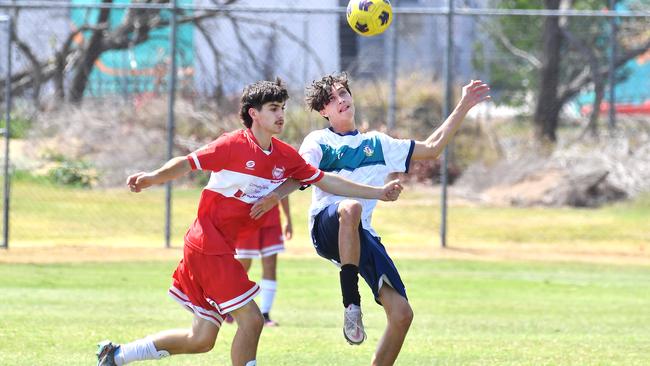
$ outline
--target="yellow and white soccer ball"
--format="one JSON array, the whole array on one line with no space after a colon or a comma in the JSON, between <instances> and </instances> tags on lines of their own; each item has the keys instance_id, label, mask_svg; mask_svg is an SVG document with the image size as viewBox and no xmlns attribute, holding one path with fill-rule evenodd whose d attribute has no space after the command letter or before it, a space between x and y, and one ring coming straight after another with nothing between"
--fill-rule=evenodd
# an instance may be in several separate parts
<instances>
[{"instance_id":1,"label":"yellow and white soccer ball","mask_svg":"<svg viewBox=\"0 0 650 366\"><path fill-rule=\"evenodd\" d=\"M357 33L363 36L372 36L380 34L386 30L390 26L393 17L392 8L389 0L350 0L348 4L346 15L347 21L351 28Z\"/></svg>"}]
</instances>

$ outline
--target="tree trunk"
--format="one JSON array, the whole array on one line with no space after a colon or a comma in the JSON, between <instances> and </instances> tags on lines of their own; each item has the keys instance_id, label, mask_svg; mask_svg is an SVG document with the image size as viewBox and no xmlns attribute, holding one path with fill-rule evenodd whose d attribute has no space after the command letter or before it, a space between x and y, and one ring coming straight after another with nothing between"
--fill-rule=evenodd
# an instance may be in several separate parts
<instances>
[{"instance_id":1,"label":"tree trunk","mask_svg":"<svg viewBox=\"0 0 650 366\"><path fill-rule=\"evenodd\" d=\"M104 51L104 39L106 32L103 30L94 30L78 62L78 66L75 71L69 92L70 101L77 104L81 102L91 73L95 63ZM110 9L105 8L100 10L99 19L98 17L97 26L105 23L109 20ZM102 3L112 3L112 0L103 0Z\"/></svg>"},{"instance_id":2,"label":"tree trunk","mask_svg":"<svg viewBox=\"0 0 650 366\"><path fill-rule=\"evenodd\" d=\"M556 131L558 124L559 115L562 105L559 100L558 93L560 62L561 58L560 54L562 42L562 36L559 23L559 17L552 16L546 18L544 23L542 65L540 72L540 90L534 116L534 122L538 139L554 142L556 141ZM560 0L545 0L544 2L547 9L557 10L559 8Z\"/></svg>"}]
</instances>

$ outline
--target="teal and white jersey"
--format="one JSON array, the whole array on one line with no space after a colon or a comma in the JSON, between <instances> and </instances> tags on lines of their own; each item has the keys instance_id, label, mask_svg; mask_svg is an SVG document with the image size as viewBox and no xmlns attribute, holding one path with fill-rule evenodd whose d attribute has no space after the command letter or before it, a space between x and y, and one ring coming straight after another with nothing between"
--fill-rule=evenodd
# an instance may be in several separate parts
<instances>
[{"instance_id":1,"label":"teal and white jersey","mask_svg":"<svg viewBox=\"0 0 650 366\"><path fill-rule=\"evenodd\" d=\"M360 133L355 130L344 135L340 135L327 128L315 131L306 136L300 148L299 152L307 162L325 172L333 173L355 182L375 186L383 186L389 173L400 172L407 172L415 144L413 140L396 139L379 132ZM314 217L325 208L346 198L325 192L317 187L313 187L312 202L309 212L310 220L310 232L313 225ZM363 228L367 230L373 235L378 236L371 226L372 213L378 200L358 199L363 208L363 212L361 221Z\"/></svg>"}]
</instances>

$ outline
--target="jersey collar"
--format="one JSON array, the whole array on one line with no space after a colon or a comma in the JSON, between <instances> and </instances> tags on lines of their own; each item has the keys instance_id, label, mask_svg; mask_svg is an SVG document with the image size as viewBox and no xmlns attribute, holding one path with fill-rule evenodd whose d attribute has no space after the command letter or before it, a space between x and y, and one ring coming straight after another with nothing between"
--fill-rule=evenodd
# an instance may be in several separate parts
<instances>
[{"instance_id":1,"label":"jersey collar","mask_svg":"<svg viewBox=\"0 0 650 366\"><path fill-rule=\"evenodd\" d=\"M268 151L262 148L259 144L252 131L248 128L244 130L244 133L247 137L250 140L257 146L259 147L261 151L267 155L270 155L273 151L273 137L271 137L271 141L270 148Z\"/></svg>"},{"instance_id":2,"label":"jersey collar","mask_svg":"<svg viewBox=\"0 0 650 366\"><path fill-rule=\"evenodd\" d=\"M351 131L344 132L346 133L339 133L335 132L333 128L332 127L328 127L329 130L334 133L340 136L354 136L358 134L360 132L356 129Z\"/></svg>"}]
</instances>

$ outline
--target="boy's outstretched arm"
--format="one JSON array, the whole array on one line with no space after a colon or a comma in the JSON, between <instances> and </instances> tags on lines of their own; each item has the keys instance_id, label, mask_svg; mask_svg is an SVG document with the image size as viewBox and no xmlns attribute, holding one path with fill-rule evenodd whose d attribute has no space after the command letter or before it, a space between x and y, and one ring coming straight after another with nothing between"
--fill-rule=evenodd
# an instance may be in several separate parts
<instances>
[{"instance_id":1,"label":"boy's outstretched arm","mask_svg":"<svg viewBox=\"0 0 650 366\"><path fill-rule=\"evenodd\" d=\"M314 184L316 186L326 192L340 196L364 198L367 199L378 199L384 201L396 201L403 188L398 179L387 183L382 187L371 186L357 183L331 173L325 173L322 179Z\"/></svg>"},{"instance_id":2,"label":"boy's outstretched arm","mask_svg":"<svg viewBox=\"0 0 650 366\"><path fill-rule=\"evenodd\" d=\"M370 186L356 183L331 173L324 173L323 179L313 184L326 192L341 196L371 199L378 199L384 201L393 201L397 200L403 188L398 179L387 183L382 187ZM293 179L287 179L285 182L268 195L255 203L251 209L250 216L255 219L259 219L264 214L280 202L281 199L299 188L302 184L298 181Z\"/></svg>"},{"instance_id":3,"label":"boy's outstretched arm","mask_svg":"<svg viewBox=\"0 0 650 366\"><path fill-rule=\"evenodd\" d=\"M139 172L129 176L126 181L127 185L132 192L139 192L153 185L165 183L168 181L175 179L184 175L191 171L191 166L186 156L180 156L171 159L161 167L159 169L149 172Z\"/></svg>"},{"instance_id":4,"label":"boy's outstretched arm","mask_svg":"<svg viewBox=\"0 0 650 366\"><path fill-rule=\"evenodd\" d=\"M256 202L251 208L250 217L257 220L274 207L284 198L301 187L302 185L300 181L290 178L289 178L268 195Z\"/></svg>"},{"instance_id":5,"label":"boy's outstretched arm","mask_svg":"<svg viewBox=\"0 0 650 366\"><path fill-rule=\"evenodd\" d=\"M434 159L442 152L444 148L459 128L468 111L480 102L490 99L489 93L490 89L488 85L479 80L472 80L462 88L462 94L460 100L452 112L442 125L438 128L424 141L417 141L413 152L412 159Z\"/></svg>"}]
</instances>

